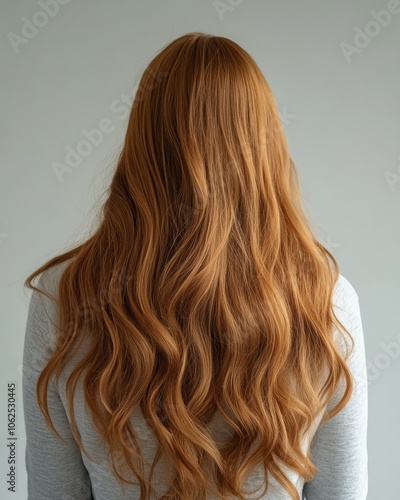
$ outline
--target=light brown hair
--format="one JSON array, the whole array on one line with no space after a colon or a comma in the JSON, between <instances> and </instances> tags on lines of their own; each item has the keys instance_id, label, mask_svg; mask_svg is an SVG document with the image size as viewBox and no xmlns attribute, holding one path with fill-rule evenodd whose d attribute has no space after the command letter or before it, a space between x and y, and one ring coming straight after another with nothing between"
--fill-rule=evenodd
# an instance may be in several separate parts
<instances>
[{"instance_id":1,"label":"light brown hair","mask_svg":"<svg viewBox=\"0 0 400 500\"><path fill-rule=\"evenodd\" d=\"M94 423L111 451L113 470L121 484L140 484L142 500L149 498L150 482L143 475L141 450L129 417L138 405L159 444L159 454L165 454L173 465L169 494L162 499L205 499L209 488L220 498L243 497L242 485L246 475L261 461L265 469L267 485L269 473L281 483L293 500L299 498L295 487L281 468L282 463L309 481L317 470L300 444L315 418L344 382L343 397L332 412L324 414L324 422L344 408L352 393L351 373L333 338L334 327L351 336L333 313L332 293L340 272L332 254L316 239L302 209L298 175L292 161L272 92L256 62L244 49L228 38L195 32L178 37L161 50L145 69L131 110L125 140L96 230L87 240L44 264L26 279L25 285L40 292L30 281L48 268L70 259L58 282L57 347L37 383L37 400L54 432L45 397L51 374L59 375L82 341L89 338L91 347L68 379L67 392L70 402L80 376ZM206 425L218 410L232 428L230 439L222 445L214 440ZM135 475L139 483L125 479L116 466L117 462ZM71 414L74 437L85 453Z\"/></svg>"}]
</instances>

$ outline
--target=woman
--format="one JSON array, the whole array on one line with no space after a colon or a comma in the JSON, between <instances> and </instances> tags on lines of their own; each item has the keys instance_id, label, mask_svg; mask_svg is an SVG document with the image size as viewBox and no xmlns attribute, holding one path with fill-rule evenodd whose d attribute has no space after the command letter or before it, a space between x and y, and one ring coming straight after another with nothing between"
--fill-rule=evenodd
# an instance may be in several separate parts
<instances>
[{"instance_id":1,"label":"woman","mask_svg":"<svg viewBox=\"0 0 400 500\"><path fill-rule=\"evenodd\" d=\"M340 274L334 256L316 240L302 209L298 177L288 149L274 98L264 76L250 55L230 39L201 33L191 33L172 41L153 59L143 75L131 110L125 141L97 229L84 243L48 261L28 277L24 284L33 290L25 335L23 367L24 408L27 440L26 457L29 499L167 499L244 498L330 500L363 500L367 494L367 395L365 351L358 296L351 284ZM30 282L39 275L38 288Z\"/></svg>"}]
</instances>

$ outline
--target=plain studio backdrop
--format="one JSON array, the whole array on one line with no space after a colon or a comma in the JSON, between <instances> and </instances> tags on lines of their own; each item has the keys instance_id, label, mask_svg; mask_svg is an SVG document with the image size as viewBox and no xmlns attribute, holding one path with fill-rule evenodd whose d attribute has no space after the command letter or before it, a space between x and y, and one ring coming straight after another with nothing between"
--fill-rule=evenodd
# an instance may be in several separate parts
<instances>
[{"instance_id":1,"label":"plain studio backdrop","mask_svg":"<svg viewBox=\"0 0 400 500\"><path fill-rule=\"evenodd\" d=\"M22 352L29 294L23 290L22 282L32 270L86 234L101 202L98 198L108 184L125 132L130 107L141 74L154 55L171 40L192 30L230 37L250 53L261 68L275 96L287 136L291 155L299 172L305 208L316 234L338 261L341 273L352 283L359 296L365 336L369 387L369 500L395 500L399 499L400 399L400 250L400 0L319 1L275 0L164 0L138 1L16 0L2 3L0 52L2 63L0 256L1 268L1 391L0 426L2 438L1 458L1 499L26 499L25 444L22 399ZM6 475L11 448L8 444L8 383L16 383L16 493L9 493Z\"/></svg>"}]
</instances>

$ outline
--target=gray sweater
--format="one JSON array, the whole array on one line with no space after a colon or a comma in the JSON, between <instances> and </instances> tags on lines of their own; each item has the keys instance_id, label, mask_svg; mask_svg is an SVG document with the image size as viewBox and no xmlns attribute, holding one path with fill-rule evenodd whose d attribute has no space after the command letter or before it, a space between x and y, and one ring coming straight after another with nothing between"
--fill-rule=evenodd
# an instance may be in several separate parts
<instances>
[{"instance_id":1,"label":"gray sweater","mask_svg":"<svg viewBox=\"0 0 400 500\"><path fill-rule=\"evenodd\" d=\"M107 462L107 449L91 421L80 383L75 396L75 415L80 436L84 445L96 462L92 462L79 449L71 433L66 399L65 382L70 370L66 370L60 380L59 391L49 384L49 406L50 414L57 430L73 446L68 446L56 437L47 425L35 399L35 389L38 376L54 348L54 329L50 320L55 321L55 310L53 301L34 291L30 300L25 334L23 360L23 399L26 439L25 463L28 476L28 500L104 500L139 499L140 491L138 486L127 485L125 497ZM368 404L365 349L358 294L344 276L340 275L334 294L335 311L339 319L351 333L355 341L355 348L349 362L355 384L354 392L348 405L332 419L319 427L322 414L318 417L304 442L305 448L312 439L312 459L318 470L312 481L306 482L288 469L284 469L298 489L300 499L313 500L366 500L368 487L367 427ZM131 416L146 461L151 465L156 451L156 444L139 408ZM65 262L41 274L38 287L56 296L58 276ZM269 481L269 490L264 498L270 500L290 500L288 494L272 477ZM262 487L265 479L260 466L250 474L244 486L246 491ZM227 425L217 413L209 427L216 437L226 431ZM155 468L156 488L160 495L166 492L166 485L162 476L162 459ZM340 397L338 393L327 405L331 408ZM248 498L254 498L261 493L261 489ZM145 468L145 473L149 473L150 467Z\"/></svg>"}]
</instances>

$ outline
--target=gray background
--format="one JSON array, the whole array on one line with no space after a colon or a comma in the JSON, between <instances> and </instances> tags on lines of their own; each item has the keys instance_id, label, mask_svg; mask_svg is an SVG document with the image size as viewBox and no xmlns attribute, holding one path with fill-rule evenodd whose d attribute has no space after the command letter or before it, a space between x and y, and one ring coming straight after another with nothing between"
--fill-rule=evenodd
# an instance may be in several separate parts
<instances>
[{"instance_id":1,"label":"gray background","mask_svg":"<svg viewBox=\"0 0 400 500\"><path fill-rule=\"evenodd\" d=\"M370 11L400 11L400 1L300 1L222 0L219 5L209 0L95 1L59 1L57 13L53 1L14 0L3 4L0 19L2 72L0 238L1 287L1 389L0 427L2 431L1 470L8 470L6 440L7 382L16 381L18 405L17 494L8 494L4 471L1 480L1 498L26 499L26 474L24 466L25 438L22 405L21 369L23 341L29 294L23 290L22 281L35 268L86 234L101 202L100 198L110 179L124 135L129 101L147 64L162 47L177 36L194 30L231 37L252 55L261 68L274 93L289 142L291 154L299 170L305 207L317 235L337 258L343 275L352 283L359 295L365 335L369 383L369 500L398 500L400 402L399 397L400 354L399 297L400 270L399 237L400 199L400 56L400 13L382 14L380 25ZM75 149L84 138L84 129L90 131L106 118L111 129L71 171L58 178L52 165L65 162L68 147ZM43 12L52 7L52 16L44 17Z\"/></svg>"}]
</instances>

